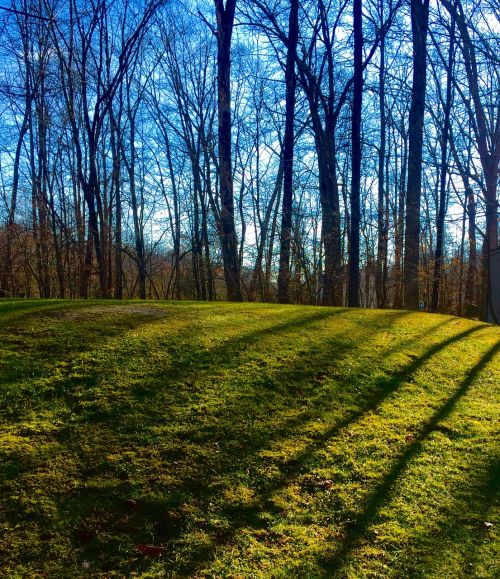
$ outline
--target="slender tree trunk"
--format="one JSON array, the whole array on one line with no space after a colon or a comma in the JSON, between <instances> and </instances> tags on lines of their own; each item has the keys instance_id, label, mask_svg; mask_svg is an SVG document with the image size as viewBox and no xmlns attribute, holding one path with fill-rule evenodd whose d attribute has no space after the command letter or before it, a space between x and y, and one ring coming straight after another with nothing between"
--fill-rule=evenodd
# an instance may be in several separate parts
<instances>
[{"instance_id":1,"label":"slender tree trunk","mask_svg":"<svg viewBox=\"0 0 500 579\"><path fill-rule=\"evenodd\" d=\"M191 243L191 252L193 272L193 277L195 289L195 294L196 300L203 300L202 293L200 258L201 258L200 229L199 220L199 207L198 184L195 177L194 179L193 188L193 217ZM196 171L194 161L192 161L193 171Z\"/></svg>"},{"instance_id":2,"label":"slender tree trunk","mask_svg":"<svg viewBox=\"0 0 500 579\"><path fill-rule=\"evenodd\" d=\"M132 105L129 85L127 88L127 114L129 126L129 155L127 156L123 147L123 159L128 172L134 234L135 250L138 276L139 294L139 299L146 299L147 295L146 288L146 262L143 225L142 221L143 205L138 199L136 184L136 164L137 154L135 142L136 142L136 116L138 103Z\"/></svg>"},{"instance_id":3,"label":"slender tree trunk","mask_svg":"<svg viewBox=\"0 0 500 579\"><path fill-rule=\"evenodd\" d=\"M464 300L463 292L464 270L465 239L465 228L467 213L467 199L465 199L463 204L462 225L461 239L460 250L460 269L459 273L458 296L457 315L462 317L463 305L463 298Z\"/></svg>"},{"instance_id":4,"label":"slender tree trunk","mask_svg":"<svg viewBox=\"0 0 500 579\"><path fill-rule=\"evenodd\" d=\"M275 209L271 225L266 259L266 263L264 279L262 286L262 301L270 301L270 284L272 268L273 254L276 233L277 225L281 194L281 186L278 191L278 197L276 202Z\"/></svg>"},{"instance_id":5,"label":"slender tree trunk","mask_svg":"<svg viewBox=\"0 0 500 579\"><path fill-rule=\"evenodd\" d=\"M55 207L54 190L54 179L52 178L47 182L48 188L48 206L50 218L50 225L52 237L52 242L54 251L55 263L58 286L59 290L58 297L63 299L65 297L66 289L63 258L62 247L62 240L58 230L58 221ZM56 168L51 169L55 172Z\"/></svg>"},{"instance_id":6,"label":"slender tree trunk","mask_svg":"<svg viewBox=\"0 0 500 579\"><path fill-rule=\"evenodd\" d=\"M103 251L100 223L102 223L102 207L100 202L99 183L96 159L97 151L93 145L89 145L89 177L87 181L82 174L82 187L88 210L89 228L89 233L92 237L93 244L96 258L99 283L99 293L101 298L107 298L107 276L105 255Z\"/></svg>"},{"instance_id":7,"label":"slender tree trunk","mask_svg":"<svg viewBox=\"0 0 500 579\"><path fill-rule=\"evenodd\" d=\"M202 223L205 248L205 260L207 272L208 298L209 301L216 301L216 292L214 272L212 264L212 260L210 254L210 249L208 231L209 208L212 195L212 180L210 158L205 143L202 143L203 148L205 183L205 197L203 201L203 225Z\"/></svg>"},{"instance_id":8,"label":"slender tree trunk","mask_svg":"<svg viewBox=\"0 0 500 579\"><path fill-rule=\"evenodd\" d=\"M208 209L206 197L206 193L200 197L201 215L201 239L203 255L202 260L203 271L206 277L206 294L205 298L212 302L214 299L214 284L213 273L210 254L210 246L208 230Z\"/></svg>"},{"instance_id":9,"label":"slender tree trunk","mask_svg":"<svg viewBox=\"0 0 500 579\"><path fill-rule=\"evenodd\" d=\"M351 136L352 156L351 187L350 195L351 213L349 263L348 307L359 307L360 275L360 224L361 220L360 205L361 159L362 152L361 145L361 118L363 83L363 60L362 56L363 43L362 20L362 0L353 0L354 54L354 74L352 116L352 132Z\"/></svg>"},{"instance_id":10,"label":"slender tree trunk","mask_svg":"<svg viewBox=\"0 0 500 579\"><path fill-rule=\"evenodd\" d=\"M476 297L477 277L477 259L476 236L476 212L474 194L472 189L466 190L466 202L468 221L468 231L469 253L465 292L465 303L466 315L472 315L474 307L477 303Z\"/></svg>"},{"instance_id":11,"label":"slender tree trunk","mask_svg":"<svg viewBox=\"0 0 500 579\"><path fill-rule=\"evenodd\" d=\"M445 214L446 213L447 197L446 184L448 173L448 165L447 161L448 151L448 144L450 125L450 117L452 102L452 82L454 51L455 20L453 18L450 34L450 41L447 71L446 92L446 98L444 106L444 121L440 143L441 151L439 204L436 227L436 244L434 260L434 274L431 305L431 311L437 312L439 305L441 273L443 258Z\"/></svg>"},{"instance_id":12,"label":"slender tree trunk","mask_svg":"<svg viewBox=\"0 0 500 579\"><path fill-rule=\"evenodd\" d=\"M248 291L249 300L254 301L256 297L257 283L262 291L263 283L263 278L262 265L266 242L267 241L271 218L276 201L279 197L282 186L283 178L283 155L281 155L278 171L272 195L267 206L264 218L261 225L260 233L258 237L257 254L253 271ZM261 300L263 298L261 290Z\"/></svg>"},{"instance_id":13,"label":"slender tree trunk","mask_svg":"<svg viewBox=\"0 0 500 579\"><path fill-rule=\"evenodd\" d=\"M122 300L123 296L123 267L122 244L122 209L121 186L121 136L119 127L120 122L116 120L113 110L111 108L110 113L111 128L110 135L110 141L112 156L112 188L115 207L114 238L114 259L115 263L114 272L114 298ZM121 108L117 117L121 118ZM121 90L120 92L120 103L121 101Z\"/></svg>"},{"instance_id":14,"label":"slender tree trunk","mask_svg":"<svg viewBox=\"0 0 500 579\"><path fill-rule=\"evenodd\" d=\"M386 283L385 285L387 254L387 221L384 217L385 185L385 174L384 172L386 160L386 125L385 102L385 38L381 38L380 47L379 91L380 127L380 144L378 154L378 188L377 211L377 249L376 272L376 285L377 307L382 308L386 306ZM380 2L380 19L383 23L383 10L384 2Z\"/></svg>"},{"instance_id":15,"label":"slender tree trunk","mask_svg":"<svg viewBox=\"0 0 500 579\"><path fill-rule=\"evenodd\" d=\"M280 303L288 303L290 299L289 291L290 275L290 256L292 221L293 193L293 171L294 137L295 96L296 86L295 63L298 38L298 0L290 0L290 7L287 55L285 75L286 87L285 129L283 151L284 166L283 177L283 192L282 215L280 245L280 256L278 278L278 299Z\"/></svg>"},{"instance_id":16,"label":"slender tree trunk","mask_svg":"<svg viewBox=\"0 0 500 579\"><path fill-rule=\"evenodd\" d=\"M406 180L408 161L408 137L403 126L401 134L403 141L403 154L401 164L401 175L399 185L399 194L396 221L395 230L395 290L394 307L398 309L403 308L403 278L402 261L403 251L404 229L405 222L404 218L405 212L405 194Z\"/></svg>"},{"instance_id":17,"label":"slender tree trunk","mask_svg":"<svg viewBox=\"0 0 500 579\"><path fill-rule=\"evenodd\" d=\"M180 263L181 259L180 254L181 232L179 196L176 181L169 138L166 132L164 134L168 167L172 186L174 217L174 229L172 233L173 239L173 245L174 261L173 265L174 269L174 283L173 294L176 300L181 300Z\"/></svg>"}]
</instances>

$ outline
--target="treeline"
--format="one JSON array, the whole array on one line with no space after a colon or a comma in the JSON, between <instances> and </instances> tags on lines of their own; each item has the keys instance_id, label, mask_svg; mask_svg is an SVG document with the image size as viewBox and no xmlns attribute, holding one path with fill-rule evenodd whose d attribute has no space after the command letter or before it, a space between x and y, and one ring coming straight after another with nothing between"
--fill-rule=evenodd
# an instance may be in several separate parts
<instances>
[{"instance_id":1,"label":"treeline","mask_svg":"<svg viewBox=\"0 0 500 579\"><path fill-rule=\"evenodd\" d=\"M1 10L0 148L0 297L95 297L217 300L221 299L420 309L484 317L489 297L489 255L498 245L498 183L500 156L500 10L495 0L288 0L167 1L163 0L15 0Z\"/></svg>"}]
</instances>

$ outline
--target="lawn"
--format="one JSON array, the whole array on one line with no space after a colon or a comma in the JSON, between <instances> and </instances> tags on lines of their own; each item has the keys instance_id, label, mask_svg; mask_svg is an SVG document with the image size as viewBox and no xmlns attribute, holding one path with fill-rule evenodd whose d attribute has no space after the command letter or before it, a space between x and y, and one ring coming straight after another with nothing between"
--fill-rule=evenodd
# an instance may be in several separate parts
<instances>
[{"instance_id":1,"label":"lawn","mask_svg":"<svg viewBox=\"0 0 500 579\"><path fill-rule=\"evenodd\" d=\"M500 377L500 328L448 316L405 312L249 304L86 301L19 301L0 301L0 573L2 577L420 577L498 577L500 556L498 429Z\"/></svg>"}]
</instances>

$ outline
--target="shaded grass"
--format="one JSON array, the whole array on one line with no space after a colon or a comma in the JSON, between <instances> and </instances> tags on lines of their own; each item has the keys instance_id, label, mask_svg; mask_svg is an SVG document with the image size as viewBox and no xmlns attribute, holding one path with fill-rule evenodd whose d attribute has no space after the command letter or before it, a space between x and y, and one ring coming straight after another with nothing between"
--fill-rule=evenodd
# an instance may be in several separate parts
<instances>
[{"instance_id":1,"label":"shaded grass","mask_svg":"<svg viewBox=\"0 0 500 579\"><path fill-rule=\"evenodd\" d=\"M451 317L398 312L245 304L0 301L1 514L0 568L8 575L31 576L37 572L58 576L179 576L309 577L494 576L498 552L495 440L499 381L499 328ZM141 542L164 546L160 558L144 556L136 548ZM494 520L494 526L486 530L483 522Z\"/></svg>"}]
</instances>

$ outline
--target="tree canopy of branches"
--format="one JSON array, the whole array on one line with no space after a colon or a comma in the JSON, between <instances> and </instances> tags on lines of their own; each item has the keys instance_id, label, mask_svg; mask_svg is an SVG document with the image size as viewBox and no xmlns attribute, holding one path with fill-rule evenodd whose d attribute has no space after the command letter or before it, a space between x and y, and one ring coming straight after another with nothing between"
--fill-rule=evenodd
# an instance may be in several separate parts
<instances>
[{"instance_id":1,"label":"tree canopy of branches","mask_svg":"<svg viewBox=\"0 0 500 579\"><path fill-rule=\"evenodd\" d=\"M1 56L0 61L0 296L253 300L363 307L423 309L486 318L491 289L490 253L498 247L500 139L500 14L496 3L488 0L301 0L265 2L260 0L125 0L13 0L0 11Z\"/></svg>"}]
</instances>

